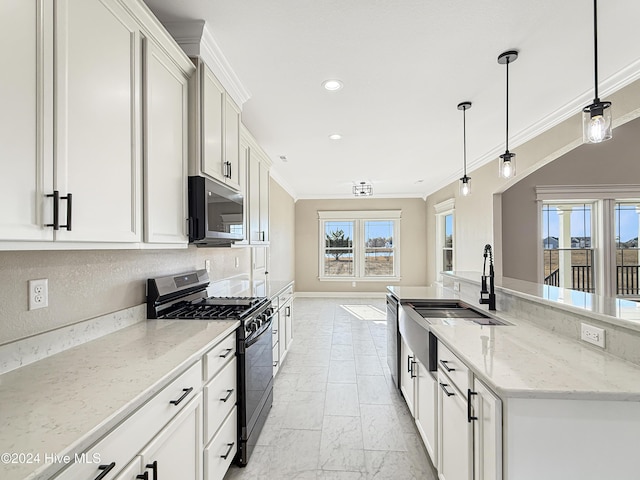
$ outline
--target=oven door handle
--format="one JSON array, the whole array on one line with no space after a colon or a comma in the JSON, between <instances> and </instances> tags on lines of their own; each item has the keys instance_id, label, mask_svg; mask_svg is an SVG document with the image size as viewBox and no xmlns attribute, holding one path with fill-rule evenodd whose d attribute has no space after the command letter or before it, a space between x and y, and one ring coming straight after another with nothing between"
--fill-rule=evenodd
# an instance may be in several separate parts
<instances>
[{"instance_id":1,"label":"oven door handle","mask_svg":"<svg viewBox=\"0 0 640 480\"><path fill-rule=\"evenodd\" d=\"M272 324L272 318L273 317L269 318L268 323L262 325L258 333L254 336L245 341L245 349L252 345L258 341L262 335L269 330Z\"/></svg>"}]
</instances>

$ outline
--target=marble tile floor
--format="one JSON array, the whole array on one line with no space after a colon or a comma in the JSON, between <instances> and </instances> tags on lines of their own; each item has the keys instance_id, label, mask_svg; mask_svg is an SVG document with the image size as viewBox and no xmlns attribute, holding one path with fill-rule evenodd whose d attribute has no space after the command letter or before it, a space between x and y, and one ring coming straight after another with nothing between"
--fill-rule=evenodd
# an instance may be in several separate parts
<instances>
[{"instance_id":1,"label":"marble tile floor","mask_svg":"<svg viewBox=\"0 0 640 480\"><path fill-rule=\"evenodd\" d=\"M430 461L403 398L392 384L386 360L386 312L384 299L298 298L294 300L294 339L289 352L274 382L274 403L248 466L244 468L232 466L224 480L437 480L437 474Z\"/></svg>"}]
</instances>

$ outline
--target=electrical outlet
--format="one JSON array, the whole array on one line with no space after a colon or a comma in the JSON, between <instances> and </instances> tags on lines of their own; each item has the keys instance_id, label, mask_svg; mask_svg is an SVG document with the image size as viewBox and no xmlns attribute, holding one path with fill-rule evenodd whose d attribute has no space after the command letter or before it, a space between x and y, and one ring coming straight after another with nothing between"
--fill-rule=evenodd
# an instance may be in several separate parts
<instances>
[{"instance_id":1,"label":"electrical outlet","mask_svg":"<svg viewBox=\"0 0 640 480\"><path fill-rule=\"evenodd\" d=\"M33 310L48 307L48 279L39 279L37 280L31 280L28 282L29 294L29 310Z\"/></svg>"},{"instance_id":2,"label":"electrical outlet","mask_svg":"<svg viewBox=\"0 0 640 480\"><path fill-rule=\"evenodd\" d=\"M456 281L454 281L453 284L453 290L457 292L460 292L460 282Z\"/></svg>"},{"instance_id":3,"label":"electrical outlet","mask_svg":"<svg viewBox=\"0 0 640 480\"><path fill-rule=\"evenodd\" d=\"M211 260L205 260L205 269L208 274L210 271L210 266L211 268L210 261Z\"/></svg>"},{"instance_id":4,"label":"electrical outlet","mask_svg":"<svg viewBox=\"0 0 640 480\"><path fill-rule=\"evenodd\" d=\"M604 348L605 346L605 330L594 326L583 323L581 323L581 339L587 342L598 346Z\"/></svg>"}]
</instances>

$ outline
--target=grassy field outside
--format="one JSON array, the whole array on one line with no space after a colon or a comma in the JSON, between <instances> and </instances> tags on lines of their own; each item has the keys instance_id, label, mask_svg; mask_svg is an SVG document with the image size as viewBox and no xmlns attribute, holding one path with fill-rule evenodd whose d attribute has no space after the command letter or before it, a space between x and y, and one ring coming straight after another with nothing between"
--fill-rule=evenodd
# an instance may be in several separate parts
<instances>
[{"instance_id":1,"label":"grassy field outside","mask_svg":"<svg viewBox=\"0 0 640 480\"><path fill-rule=\"evenodd\" d=\"M394 276L394 260L393 255L390 250L383 255L367 255L365 258L365 276ZM324 276L342 276L349 277L354 275L354 263L352 257L341 257L336 260L333 255L325 255L324 262Z\"/></svg>"}]
</instances>

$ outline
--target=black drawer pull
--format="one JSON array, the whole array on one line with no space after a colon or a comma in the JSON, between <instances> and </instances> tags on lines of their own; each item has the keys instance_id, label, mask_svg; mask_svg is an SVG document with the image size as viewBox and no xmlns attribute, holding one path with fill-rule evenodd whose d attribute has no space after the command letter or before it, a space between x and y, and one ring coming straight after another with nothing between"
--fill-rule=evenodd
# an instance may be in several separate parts
<instances>
[{"instance_id":1,"label":"black drawer pull","mask_svg":"<svg viewBox=\"0 0 640 480\"><path fill-rule=\"evenodd\" d=\"M412 369L411 365L412 359L415 357L408 355L407 358L407 372L410 373L411 373Z\"/></svg>"},{"instance_id":2,"label":"black drawer pull","mask_svg":"<svg viewBox=\"0 0 640 480\"><path fill-rule=\"evenodd\" d=\"M191 388L187 388L183 389L183 394L179 399L170 401L169 403L174 405L176 406L180 403L193 391L193 387L189 387Z\"/></svg>"},{"instance_id":3,"label":"black drawer pull","mask_svg":"<svg viewBox=\"0 0 640 480\"><path fill-rule=\"evenodd\" d=\"M273 367L277 367L278 363L278 361L274 361L273 363Z\"/></svg>"},{"instance_id":4,"label":"black drawer pull","mask_svg":"<svg viewBox=\"0 0 640 480\"><path fill-rule=\"evenodd\" d=\"M67 225L60 225L60 228L66 228L68 232L72 230L72 195L73 194L69 193L67 195L59 198L67 201L66 224Z\"/></svg>"},{"instance_id":5,"label":"black drawer pull","mask_svg":"<svg viewBox=\"0 0 640 480\"><path fill-rule=\"evenodd\" d=\"M444 368L447 372L451 372L457 370L454 368L450 368L447 364L450 362L445 360L440 360L440 362Z\"/></svg>"},{"instance_id":6,"label":"black drawer pull","mask_svg":"<svg viewBox=\"0 0 640 480\"><path fill-rule=\"evenodd\" d=\"M221 458L226 460L229 455L235 444L235 442L231 443L226 445L229 447L226 453L226 454L220 456Z\"/></svg>"},{"instance_id":7,"label":"black drawer pull","mask_svg":"<svg viewBox=\"0 0 640 480\"><path fill-rule=\"evenodd\" d=\"M113 462L107 465L100 465L99 464L98 469L103 471L93 480L100 480L104 478L109 472L115 468L116 464L117 463Z\"/></svg>"},{"instance_id":8,"label":"black drawer pull","mask_svg":"<svg viewBox=\"0 0 640 480\"><path fill-rule=\"evenodd\" d=\"M228 348L227 350L226 348L226 353L218 356L221 358L226 358L233 350L232 348Z\"/></svg>"},{"instance_id":9,"label":"black drawer pull","mask_svg":"<svg viewBox=\"0 0 640 480\"><path fill-rule=\"evenodd\" d=\"M287 306L285 310L285 316L287 317L291 316L291 307L289 306Z\"/></svg>"},{"instance_id":10,"label":"black drawer pull","mask_svg":"<svg viewBox=\"0 0 640 480\"><path fill-rule=\"evenodd\" d=\"M439 383L440 386L444 392L448 397L456 395L455 394L455 392L450 392L445 388L450 385L447 384Z\"/></svg>"},{"instance_id":11,"label":"black drawer pull","mask_svg":"<svg viewBox=\"0 0 640 480\"><path fill-rule=\"evenodd\" d=\"M153 480L158 480L158 462L156 461L152 462L154 463L148 464L146 466L147 469L152 469L153 475Z\"/></svg>"},{"instance_id":12,"label":"black drawer pull","mask_svg":"<svg viewBox=\"0 0 640 480\"><path fill-rule=\"evenodd\" d=\"M234 389L230 389L232 390L227 390L226 389L227 393L226 397L222 398L220 398L220 401L225 402L230 398L234 391Z\"/></svg>"},{"instance_id":13,"label":"black drawer pull","mask_svg":"<svg viewBox=\"0 0 640 480\"><path fill-rule=\"evenodd\" d=\"M472 416L471 411L472 410L471 397L473 395L477 395L477 392L474 392L469 389L467 391L467 411L468 423L471 423L472 420L478 420L477 416Z\"/></svg>"},{"instance_id":14,"label":"black drawer pull","mask_svg":"<svg viewBox=\"0 0 640 480\"><path fill-rule=\"evenodd\" d=\"M278 333L278 330L276 329L272 331L272 334L275 335Z\"/></svg>"},{"instance_id":15,"label":"black drawer pull","mask_svg":"<svg viewBox=\"0 0 640 480\"><path fill-rule=\"evenodd\" d=\"M414 366L418 363L412 360L411 363L410 374L410 378L416 378L417 376L414 372Z\"/></svg>"},{"instance_id":16,"label":"black drawer pull","mask_svg":"<svg viewBox=\"0 0 640 480\"><path fill-rule=\"evenodd\" d=\"M149 480L148 474L149 473L145 471L143 474L140 474L136 476L136 479L145 480Z\"/></svg>"},{"instance_id":17,"label":"black drawer pull","mask_svg":"<svg viewBox=\"0 0 640 480\"><path fill-rule=\"evenodd\" d=\"M59 191L54 190L53 194L47 194L46 197L49 198L53 198L53 224L45 224L46 227L53 227L53 230L59 230Z\"/></svg>"}]
</instances>

